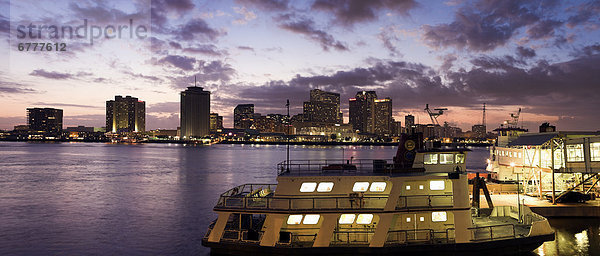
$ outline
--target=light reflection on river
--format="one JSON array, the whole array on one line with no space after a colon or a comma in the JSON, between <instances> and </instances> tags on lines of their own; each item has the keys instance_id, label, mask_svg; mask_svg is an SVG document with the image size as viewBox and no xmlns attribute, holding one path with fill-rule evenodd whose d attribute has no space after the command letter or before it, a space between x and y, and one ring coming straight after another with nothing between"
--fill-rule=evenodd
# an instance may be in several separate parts
<instances>
[{"instance_id":1,"label":"light reflection on river","mask_svg":"<svg viewBox=\"0 0 600 256\"><path fill-rule=\"evenodd\" d=\"M211 211L220 193L236 185L247 183L274 183L276 176L275 164L285 159L285 145L231 145L191 146L160 144L126 145L91 143L32 143L0 142L0 255L81 255L98 254L139 255L208 254L209 250L201 246L200 242L208 224L217 216ZM548 255L600 254L599 223L591 221L578 222L570 218L552 222L558 229L557 242L549 242L535 252ZM341 158L390 159L395 155L396 147L365 146L326 146L291 146L292 159L337 159ZM468 159L468 168L483 169L488 149L474 148Z\"/></svg>"}]
</instances>

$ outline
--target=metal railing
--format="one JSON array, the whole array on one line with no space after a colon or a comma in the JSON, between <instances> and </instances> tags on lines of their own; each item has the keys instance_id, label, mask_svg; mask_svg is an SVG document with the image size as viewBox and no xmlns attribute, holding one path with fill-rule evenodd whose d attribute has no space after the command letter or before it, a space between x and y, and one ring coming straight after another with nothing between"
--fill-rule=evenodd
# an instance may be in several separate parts
<instances>
[{"instance_id":1,"label":"metal railing","mask_svg":"<svg viewBox=\"0 0 600 256\"><path fill-rule=\"evenodd\" d=\"M346 159L336 159L332 160L294 160L284 161L278 164L277 165L277 169L278 175L288 174L289 173L296 174L300 173L323 174L337 174L348 173L352 174L359 173L372 173L374 172L389 173L394 167L392 159L354 159L350 160Z\"/></svg>"},{"instance_id":2,"label":"metal railing","mask_svg":"<svg viewBox=\"0 0 600 256\"><path fill-rule=\"evenodd\" d=\"M477 227L472 227L468 229L471 231L471 241L485 241L503 239L514 238L516 237L515 224L500 224L498 225L483 226Z\"/></svg>"},{"instance_id":3,"label":"metal railing","mask_svg":"<svg viewBox=\"0 0 600 256\"><path fill-rule=\"evenodd\" d=\"M254 237L249 236L250 231L248 230L226 229L225 229L221 238L223 240L234 241L250 243L259 243L261 238L264 233L263 231L254 231L256 236L256 239L252 238Z\"/></svg>"},{"instance_id":4,"label":"metal railing","mask_svg":"<svg viewBox=\"0 0 600 256\"><path fill-rule=\"evenodd\" d=\"M453 195L416 195L412 196L400 196L395 209L418 208L424 208L447 207L454 207Z\"/></svg>"},{"instance_id":5,"label":"metal railing","mask_svg":"<svg viewBox=\"0 0 600 256\"><path fill-rule=\"evenodd\" d=\"M388 197L355 197L351 196L343 197L309 197L305 198L293 197L256 197L234 196L221 196L219 202L215 208L234 209L254 209L283 210L343 210L348 209L382 210L387 203Z\"/></svg>"},{"instance_id":6,"label":"metal railing","mask_svg":"<svg viewBox=\"0 0 600 256\"><path fill-rule=\"evenodd\" d=\"M334 231L333 235L333 239L331 243L333 245L357 245L362 244L362 245L370 243L375 232L373 231Z\"/></svg>"}]
</instances>

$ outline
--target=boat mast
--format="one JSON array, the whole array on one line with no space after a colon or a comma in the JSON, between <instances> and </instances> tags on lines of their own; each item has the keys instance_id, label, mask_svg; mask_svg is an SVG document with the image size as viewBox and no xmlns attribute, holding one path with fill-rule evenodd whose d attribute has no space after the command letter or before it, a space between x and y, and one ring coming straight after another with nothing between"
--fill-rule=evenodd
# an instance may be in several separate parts
<instances>
[{"instance_id":1,"label":"boat mast","mask_svg":"<svg viewBox=\"0 0 600 256\"><path fill-rule=\"evenodd\" d=\"M289 103L289 99L287 99L286 108L287 106L287 137L286 135L287 140L286 153L287 171L288 173L290 171L289 166L290 168L289 149L289 145L290 127L290 119L289 108L290 104Z\"/></svg>"}]
</instances>

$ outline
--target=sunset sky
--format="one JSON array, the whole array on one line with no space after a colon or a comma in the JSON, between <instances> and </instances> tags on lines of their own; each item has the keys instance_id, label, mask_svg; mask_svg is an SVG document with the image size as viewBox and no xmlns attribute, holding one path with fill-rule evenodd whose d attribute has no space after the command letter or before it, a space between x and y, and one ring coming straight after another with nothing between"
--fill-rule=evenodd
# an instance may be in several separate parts
<instances>
[{"instance_id":1,"label":"sunset sky","mask_svg":"<svg viewBox=\"0 0 600 256\"><path fill-rule=\"evenodd\" d=\"M130 95L146 102L147 129L164 128L175 129L179 124L179 92L194 84L194 75L198 80L198 85L211 92L211 111L224 116L225 127L231 127L233 110L237 104L254 103L256 113L285 113L286 99L290 99L292 114L300 113L311 88L341 93L343 116L348 120L348 99L360 90L375 90L380 98L389 97L393 99L393 116L404 124L404 114L413 114L422 124L430 121L423 109L427 105L450 109L438 119L470 131L471 125L480 123L482 103L486 102L488 131L495 128L521 106L524 125L534 131L541 122L548 121L560 130L600 130L600 1L526 1L516 0L448 1L324 0L295 1L273 0L206 1L180 0L176 1L0 1L0 51L2 58L0 73L0 129L12 129L14 125L26 124L26 107L51 107L64 109L64 126L105 126L105 102L117 95ZM46 27L39 31L43 38L20 37L18 27L34 26L78 27L85 23L115 34L111 27L135 25L148 29L143 37L132 37L126 29L121 38L96 37L91 45L89 30L85 38L52 38ZM34 42L66 43L66 51L19 51L18 44Z\"/></svg>"}]
</instances>

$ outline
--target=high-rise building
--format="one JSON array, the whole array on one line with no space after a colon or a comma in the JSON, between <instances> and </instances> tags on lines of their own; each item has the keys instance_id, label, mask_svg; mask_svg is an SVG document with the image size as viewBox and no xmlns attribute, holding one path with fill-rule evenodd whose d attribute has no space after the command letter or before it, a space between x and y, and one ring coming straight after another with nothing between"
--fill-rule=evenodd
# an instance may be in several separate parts
<instances>
[{"instance_id":1,"label":"high-rise building","mask_svg":"<svg viewBox=\"0 0 600 256\"><path fill-rule=\"evenodd\" d=\"M392 101L389 97L384 99L378 99L374 100L375 105L374 116L375 116L374 121L374 132L375 134L388 136L392 135L392 123L393 125L392 116Z\"/></svg>"},{"instance_id":2,"label":"high-rise building","mask_svg":"<svg viewBox=\"0 0 600 256\"><path fill-rule=\"evenodd\" d=\"M239 129L248 129L252 126L254 117L254 104L238 104L234 109L234 128Z\"/></svg>"},{"instance_id":3,"label":"high-rise building","mask_svg":"<svg viewBox=\"0 0 600 256\"><path fill-rule=\"evenodd\" d=\"M487 133L485 124L484 125L477 124L472 126L472 131L475 138L477 138L481 139L486 138Z\"/></svg>"},{"instance_id":4,"label":"high-rise building","mask_svg":"<svg viewBox=\"0 0 600 256\"><path fill-rule=\"evenodd\" d=\"M408 134L412 134L415 130L415 120L414 116L409 114L405 116L405 132Z\"/></svg>"},{"instance_id":5,"label":"high-rise building","mask_svg":"<svg viewBox=\"0 0 600 256\"><path fill-rule=\"evenodd\" d=\"M106 130L113 133L120 132L145 132L145 102L141 101L134 97L128 96L124 97L116 95L114 100L106 101Z\"/></svg>"},{"instance_id":6,"label":"high-rise building","mask_svg":"<svg viewBox=\"0 0 600 256\"><path fill-rule=\"evenodd\" d=\"M375 116L375 101L377 98L375 91L361 91L356 94L355 98L349 99L349 123L352 125L353 129L363 133L375 133L375 126L374 122Z\"/></svg>"},{"instance_id":7,"label":"high-rise building","mask_svg":"<svg viewBox=\"0 0 600 256\"><path fill-rule=\"evenodd\" d=\"M188 88L180 94L181 98L180 107L180 127L181 131L180 134L181 138L186 139L202 137L208 135L210 131L210 91L204 91L202 87L193 86Z\"/></svg>"},{"instance_id":8,"label":"high-rise building","mask_svg":"<svg viewBox=\"0 0 600 256\"><path fill-rule=\"evenodd\" d=\"M328 92L317 89L310 90L310 101L303 103L303 115L305 119L305 122L310 122L318 124L323 124L328 125L339 124L343 121L340 118L340 95L337 93Z\"/></svg>"},{"instance_id":9,"label":"high-rise building","mask_svg":"<svg viewBox=\"0 0 600 256\"><path fill-rule=\"evenodd\" d=\"M210 116L210 132L215 132L218 130L222 130L223 128L223 117L218 115L218 113L211 113Z\"/></svg>"},{"instance_id":10,"label":"high-rise building","mask_svg":"<svg viewBox=\"0 0 600 256\"><path fill-rule=\"evenodd\" d=\"M28 108L27 111L28 126L30 131L47 133L54 134L60 133L62 131L63 121L63 109L45 108Z\"/></svg>"}]
</instances>

